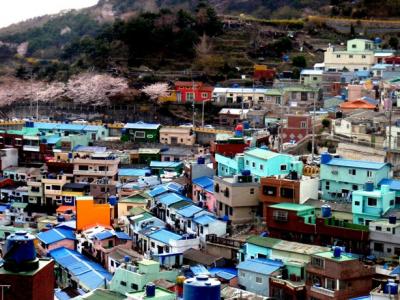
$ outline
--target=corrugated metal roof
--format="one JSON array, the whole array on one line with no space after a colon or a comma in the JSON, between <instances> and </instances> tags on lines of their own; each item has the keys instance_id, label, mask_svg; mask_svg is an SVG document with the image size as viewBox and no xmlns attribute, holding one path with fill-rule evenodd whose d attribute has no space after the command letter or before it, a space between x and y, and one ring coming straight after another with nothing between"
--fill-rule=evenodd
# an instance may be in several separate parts
<instances>
[{"instance_id":1,"label":"corrugated metal roof","mask_svg":"<svg viewBox=\"0 0 400 300\"><path fill-rule=\"evenodd\" d=\"M336 166L349 167L378 170L386 166L387 164L388 163L383 163L373 162L358 160L350 160L338 158L332 158L326 165Z\"/></svg>"},{"instance_id":2,"label":"corrugated metal roof","mask_svg":"<svg viewBox=\"0 0 400 300\"><path fill-rule=\"evenodd\" d=\"M38 239L42 242L47 245L50 244L66 239L75 240L75 236L74 231L63 228L55 228L44 232L40 232L37 236Z\"/></svg>"},{"instance_id":3,"label":"corrugated metal roof","mask_svg":"<svg viewBox=\"0 0 400 300\"><path fill-rule=\"evenodd\" d=\"M259 148L255 148L245 152L246 155L249 155L257 157L263 159L268 159L281 155L281 154L268 150Z\"/></svg>"},{"instance_id":4,"label":"corrugated metal roof","mask_svg":"<svg viewBox=\"0 0 400 300\"><path fill-rule=\"evenodd\" d=\"M75 251L63 247L53 250L49 252L50 256L60 265L79 280L79 284L91 290L95 289L99 287L104 287L106 281L110 281L112 278L112 274L108 273L102 266L90 260L81 254Z\"/></svg>"},{"instance_id":5,"label":"corrugated metal roof","mask_svg":"<svg viewBox=\"0 0 400 300\"><path fill-rule=\"evenodd\" d=\"M192 183L201 187L204 189L208 188L209 187L214 185L214 180L211 178L207 176L202 176L204 177L200 177L193 180Z\"/></svg>"},{"instance_id":6,"label":"corrugated metal roof","mask_svg":"<svg viewBox=\"0 0 400 300\"><path fill-rule=\"evenodd\" d=\"M241 262L237 267L240 271L241 270L252 272L265 275L269 275L274 272L278 270L278 269L284 265L282 264L284 263L270 260L255 259L252 259Z\"/></svg>"},{"instance_id":7,"label":"corrugated metal roof","mask_svg":"<svg viewBox=\"0 0 400 300\"><path fill-rule=\"evenodd\" d=\"M120 232L116 231L115 234L117 238L125 240L131 240L131 238L128 234L124 232Z\"/></svg>"},{"instance_id":8,"label":"corrugated metal roof","mask_svg":"<svg viewBox=\"0 0 400 300\"><path fill-rule=\"evenodd\" d=\"M389 185L389 188L392 190L400 190L400 180L388 179L382 179L379 183L379 185Z\"/></svg>"},{"instance_id":9,"label":"corrugated metal roof","mask_svg":"<svg viewBox=\"0 0 400 300\"><path fill-rule=\"evenodd\" d=\"M139 169L131 168L129 169L119 169L118 176L145 176L146 174L147 173L152 172L148 169Z\"/></svg>"},{"instance_id":10,"label":"corrugated metal roof","mask_svg":"<svg viewBox=\"0 0 400 300\"><path fill-rule=\"evenodd\" d=\"M114 236L113 232L106 230L108 231L105 231L95 234L95 238L99 240L102 240L110 238Z\"/></svg>"},{"instance_id":11,"label":"corrugated metal roof","mask_svg":"<svg viewBox=\"0 0 400 300\"><path fill-rule=\"evenodd\" d=\"M147 123L140 121L139 122L133 123L127 123L124 127L124 128L129 129L143 129L156 130L162 125L158 124Z\"/></svg>"},{"instance_id":12,"label":"corrugated metal roof","mask_svg":"<svg viewBox=\"0 0 400 300\"><path fill-rule=\"evenodd\" d=\"M154 232L148 235L149 237L150 238L161 242L165 244L170 244L168 243L172 240L181 240L182 238L182 236L172 232L165 229L161 229L159 230Z\"/></svg>"},{"instance_id":13,"label":"corrugated metal roof","mask_svg":"<svg viewBox=\"0 0 400 300\"><path fill-rule=\"evenodd\" d=\"M159 202L167 206L182 200L187 200L189 199L184 196L173 192L169 192L166 194L161 195L158 199Z\"/></svg>"},{"instance_id":14,"label":"corrugated metal roof","mask_svg":"<svg viewBox=\"0 0 400 300\"><path fill-rule=\"evenodd\" d=\"M151 161L150 164L150 168L179 168L177 167L183 166L183 162L175 162L157 161Z\"/></svg>"},{"instance_id":15,"label":"corrugated metal roof","mask_svg":"<svg viewBox=\"0 0 400 300\"><path fill-rule=\"evenodd\" d=\"M214 217L209 215L204 215L197 217L193 219L193 223L194 222L201 225L207 225L211 223L215 222L218 220Z\"/></svg>"},{"instance_id":16,"label":"corrugated metal roof","mask_svg":"<svg viewBox=\"0 0 400 300\"><path fill-rule=\"evenodd\" d=\"M188 205L190 206L187 206L178 210L177 209L177 214L178 214L184 217L189 218L193 217L196 213L198 213L203 210L203 209L197 206L193 205Z\"/></svg>"}]
</instances>

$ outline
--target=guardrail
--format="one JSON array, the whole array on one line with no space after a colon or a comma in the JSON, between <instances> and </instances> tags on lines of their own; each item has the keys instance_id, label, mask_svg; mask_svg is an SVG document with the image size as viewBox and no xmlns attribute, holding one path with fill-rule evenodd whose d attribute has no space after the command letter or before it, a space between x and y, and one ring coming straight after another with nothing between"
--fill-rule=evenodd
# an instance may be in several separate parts
<instances>
[{"instance_id":1,"label":"guardrail","mask_svg":"<svg viewBox=\"0 0 400 300\"><path fill-rule=\"evenodd\" d=\"M234 248L239 250L245 243L237 240L227 238L217 237L216 235L212 234L206 236L206 241L207 243L211 243L221 245L228 247Z\"/></svg>"}]
</instances>

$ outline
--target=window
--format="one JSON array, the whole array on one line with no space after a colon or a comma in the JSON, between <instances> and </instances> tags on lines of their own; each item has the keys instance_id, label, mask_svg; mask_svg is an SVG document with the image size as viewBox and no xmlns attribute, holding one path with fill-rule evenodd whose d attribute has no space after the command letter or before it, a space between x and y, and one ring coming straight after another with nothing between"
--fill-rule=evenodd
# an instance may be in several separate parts
<instances>
[{"instance_id":1,"label":"window","mask_svg":"<svg viewBox=\"0 0 400 300\"><path fill-rule=\"evenodd\" d=\"M262 282L262 278L260 277L256 277L256 283L261 284Z\"/></svg>"},{"instance_id":2,"label":"window","mask_svg":"<svg viewBox=\"0 0 400 300\"><path fill-rule=\"evenodd\" d=\"M255 162L252 162L252 167L256 167L256 166Z\"/></svg>"},{"instance_id":3,"label":"window","mask_svg":"<svg viewBox=\"0 0 400 300\"><path fill-rule=\"evenodd\" d=\"M348 170L349 174L350 175L356 175L356 169L350 169Z\"/></svg>"},{"instance_id":4,"label":"window","mask_svg":"<svg viewBox=\"0 0 400 300\"><path fill-rule=\"evenodd\" d=\"M245 272L241 271L239 273L240 277L244 277L242 278L246 277L245 274L246 276Z\"/></svg>"},{"instance_id":5,"label":"window","mask_svg":"<svg viewBox=\"0 0 400 300\"><path fill-rule=\"evenodd\" d=\"M229 215L232 216L233 214L233 208L231 207L229 207Z\"/></svg>"},{"instance_id":6,"label":"window","mask_svg":"<svg viewBox=\"0 0 400 300\"><path fill-rule=\"evenodd\" d=\"M300 126L300 128L307 128L307 124L306 121L301 121Z\"/></svg>"},{"instance_id":7,"label":"window","mask_svg":"<svg viewBox=\"0 0 400 300\"><path fill-rule=\"evenodd\" d=\"M131 289L136 290L138 290L138 285L134 283L131 283Z\"/></svg>"},{"instance_id":8,"label":"window","mask_svg":"<svg viewBox=\"0 0 400 300\"><path fill-rule=\"evenodd\" d=\"M214 191L218 193L219 191L219 184L215 184L214 189Z\"/></svg>"},{"instance_id":9,"label":"window","mask_svg":"<svg viewBox=\"0 0 400 300\"><path fill-rule=\"evenodd\" d=\"M89 169L90 168L86 165L79 165L78 169L81 170L85 171Z\"/></svg>"},{"instance_id":10,"label":"window","mask_svg":"<svg viewBox=\"0 0 400 300\"><path fill-rule=\"evenodd\" d=\"M281 165L280 168L281 171L286 171L287 169L287 165Z\"/></svg>"},{"instance_id":11,"label":"window","mask_svg":"<svg viewBox=\"0 0 400 300\"><path fill-rule=\"evenodd\" d=\"M134 136L136 137L134 138L145 138L145 132L143 131L136 131Z\"/></svg>"},{"instance_id":12,"label":"window","mask_svg":"<svg viewBox=\"0 0 400 300\"><path fill-rule=\"evenodd\" d=\"M106 166L99 166L98 170L101 171L108 171L108 167Z\"/></svg>"},{"instance_id":13,"label":"window","mask_svg":"<svg viewBox=\"0 0 400 300\"><path fill-rule=\"evenodd\" d=\"M255 191L254 188L251 188L250 190L250 194L254 194Z\"/></svg>"},{"instance_id":14,"label":"window","mask_svg":"<svg viewBox=\"0 0 400 300\"><path fill-rule=\"evenodd\" d=\"M208 97L208 93L202 93L201 95L203 99L209 98Z\"/></svg>"},{"instance_id":15,"label":"window","mask_svg":"<svg viewBox=\"0 0 400 300\"><path fill-rule=\"evenodd\" d=\"M336 288L336 281L335 279L327 278L327 283L326 288L330 290L335 290Z\"/></svg>"},{"instance_id":16,"label":"window","mask_svg":"<svg viewBox=\"0 0 400 300\"><path fill-rule=\"evenodd\" d=\"M375 198L370 198L370 196L367 200L368 202L368 206L376 206L377 204L377 199Z\"/></svg>"},{"instance_id":17,"label":"window","mask_svg":"<svg viewBox=\"0 0 400 300\"><path fill-rule=\"evenodd\" d=\"M359 206L360 204L360 202L359 201L355 201L354 204L355 206Z\"/></svg>"},{"instance_id":18,"label":"window","mask_svg":"<svg viewBox=\"0 0 400 300\"><path fill-rule=\"evenodd\" d=\"M362 58L365 59L366 57L366 55L362 55Z\"/></svg>"},{"instance_id":19,"label":"window","mask_svg":"<svg viewBox=\"0 0 400 300\"><path fill-rule=\"evenodd\" d=\"M311 260L311 265L316 267L323 268L324 268L324 260L321 258L316 257L312 257Z\"/></svg>"},{"instance_id":20,"label":"window","mask_svg":"<svg viewBox=\"0 0 400 300\"><path fill-rule=\"evenodd\" d=\"M191 228L191 221L189 219L187 222L187 227Z\"/></svg>"},{"instance_id":21,"label":"window","mask_svg":"<svg viewBox=\"0 0 400 300\"><path fill-rule=\"evenodd\" d=\"M187 92L186 95L186 101L193 101L194 99L194 93L190 92Z\"/></svg>"},{"instance_id":22,"label":"window","mask_svg":"<svg viewBox=\"0 0 400 300\"><path fill-rule=\"evenodd\" d=\"M61 190L61 187L57 185L52 185L52 190Z\"/></svg>"},{"instance_id":23,"label":"window","mask_svg":"<svg viewBox=\"0 0 400 300\"><path fill-rule=\"evenodd\" d=\"M229 196L229 190L227 187L224 192L224 196L228 198Z\"/></svg>"},{"instance_id":24,"label":"window","mask_svg":"<svg viewBox=\"0 0 400 300\"><path fill-rule=\"evenodd\" d=\"M247 159L246 161L246 165L249 165L249 161Z\"/></svg>"},{"instance_id":25,"label":"window","mask_svg":"<svg viewBox=\"0 0 400 300\"><path fill-rule=\"evenodd\" d=\"M349 58L353 58L353 55L349 55Z\"/></svg>"},{"instance_id":26,"label":"window","mask_svg":"<svg viewBox=\"0 0 400 300\"><path fill-rule=\"evenodd\" d=\"M219 210L223 210L223 203L219 202Z\"/></svg>"},{"instance_id":27,"label":"window","mask_svg":"<svg viewBox=\"0 0 400 300\"><path fill-rule=\"evenodd\" d=\"M368 170L367 171L367 177L370 177L368 178L372 177L372 173L373 175L372 171Z\"/></svg>"},{"instance_id":28,"label":"window","mask_svg":"<svg viewBox=\"0 0 400 300\"><path fill-rule=\"evenodd\" d=\"M123 286L127 286L127 282L125 281L120 281L120 285Z\"/></svg>"},{"instance_id":29,"label":"window","mask_svg":"<svg viewBox=\"0 0 400 300\"><path fill-rule=\"evenodd\" d=\"M154 248L155 247L155 243L153 242L151 242L151 248Z\"/></svg>"},{"instance_id":30,"label":"window","mask_svg":"<svg viewBox=\"0 0 400 300\"><path fill-rule=\"evenodd\" d=\"M390 201L389 205L392 206L394 206L395 202L394 200L390 200Z\"/></svg>"},{"instance_id":31,"label":"window","mask_svg":"<svg viewBox=\"0 0 400 300\"><path fill-rule=\"evenodd\" d=\"M359 190L358 189L358 185L352 185L352 187L353 191Z\"/></svg>"},{"instance_id":32,"label":"window","mask_svg":"<svg viewBox=\"0 0 400 300\"><path fill-rule=\"evenodd\" d=\"M375 241L374 246L374 251L381 252L385 251L384 250L384 248L383 243L376 243Z\"/></svg>"},{"instance_id":33,"label":"window","mask_svg":"<svg viewBox=\"0 0 400 300\"><path fill-rule=\"evenodd\" d=\"M387 252L386 250L387 253L391 253L392 249L391 248L387 248Z\"/></svg>"},{"instance_id":34,"label":"window","mask_svg":"<svg viewBox=\"0 0 400 300\"><path fill-rule=\"evenodd\" d=\"M282 187L280 191L280 196L284 198L293 199L294 195L294 190L290 188L286 188Z\"/></svg>"},{"instance_id":35,"label":"window","mask_svg":"<svg viewBox=\"0 0 400 300\"><path fill-rule=\"evenodd\" d=\"M382 231L382 227L380 226L376 226L376 230L378 231Z\"/></svg>"},{"instance_id":36,"label":"window","mask_svg":"<svg viewBox=\"0 0 400 300\"><path fill-rule=\"evenodd\" d=\"M203 233L204 229L203 231L203 226L200 226L200 234L204 234Z\"/></svg>"},{"instance_id":37,"label":"window","mask_svg":"<svg viewBox=\"0 0 400 300\"><path fill-rule=\"evenodd\" d=\"M275 99L275 103L279 105L281 104L281 97L279 96L278 95Z\"/></svg>"},{"instance_id":38,"label":"window","mask_svg":"<svg viewBox=\"0 0 400 300\"><path fill-rule=\"evenodd\" d=\"M356 48L356 44L352 44L352 48L355 49Z\"/></svg>"},{"instance_id":39,"label":"window","mask_svg":"<svg viewBox=\"0 0 400 300\"><path fill-rule=\"evenodd\" d=\"M260 165L260 170L263 170L264 168L264 167L261 163Z\"/></svg>"},{"instance_id":40,"label":"window","mask_svg":"<svg viewBox=\"0 0 400 300\"><path fill-rule=\"evenodd\" d=\"M291 98L294 99L296 99L297 95L297 93L296 92L292 92L291 94Z\"/></svg>"},{"instance_id":41,"label":"window","mask_svg":"<svg viewBox=\"0 0 400 300\"><path fill-rule=\"evenodd\" d=\"M273 219L276 221L287 222L288 220L288 212L286 211L278 210L274 210L273 213Z\"/></svg>"},{"instance_id":42,"label":"window","mask_svg":"<svg viewBox=\"0 0 400 300\"><path fill-rule=\"evenodd\" d=\"M263 194L267 196L276 196L276 191L277 191L276 187L270 186L263 186Z\"/></svg>"},{"instance_id":43,"label":"window","mask_svg":"<svg viewBox=\"0 0 400 300\"><path fill-rule=\"evenodd\" d=\"M341 56L342 55L338 54L337 53L336 58L340 58Z\"/></svg>"}]
</instances>

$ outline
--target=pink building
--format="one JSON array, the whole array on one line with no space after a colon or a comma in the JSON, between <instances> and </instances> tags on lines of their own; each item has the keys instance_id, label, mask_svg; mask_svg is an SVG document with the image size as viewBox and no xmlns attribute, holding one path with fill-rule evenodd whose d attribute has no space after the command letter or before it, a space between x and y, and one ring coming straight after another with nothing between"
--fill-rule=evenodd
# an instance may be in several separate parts
<instances>
[{"instance_id":1,"label":"pink building","mask_svg":"<svg viewBox=\"0 0 400 300\"><path fill-rule=\"evenodd\" d=\"M208 209L210 212L215 213L217 209L216 204L216 200L214 194L214 182L212 178L205 176L194 179L192 182L192 198L194 202L199 204Z\"/></svg>"},{"instance_id":2,"label":"pink building","mask_svg":"<svg viewBox=\"0 0 400 300\"><path fill-rule=\"evenodd\" d=\"M37 246L39 253L44 256L52 250L63 247L73 250L75 250L75 240L76 242L75 234L72 230L63 228L54 228L47 231L41 232L37 235L39 242Z\"/></svg>"}]
</instances>

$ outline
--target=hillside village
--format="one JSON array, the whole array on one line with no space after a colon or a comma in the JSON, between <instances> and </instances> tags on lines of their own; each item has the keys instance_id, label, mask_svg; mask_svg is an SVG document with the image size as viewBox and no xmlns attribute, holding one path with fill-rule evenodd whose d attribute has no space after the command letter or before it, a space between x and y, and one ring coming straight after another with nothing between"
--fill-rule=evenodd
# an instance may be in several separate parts
<instances>
[{"instance_id":1,"label":"hillside village","mask_svg":"<svg viewBox=\"0 0 400 300\"><path fill-rule=\"evenodd\" d=\"M78 21L94 32L77 41L67 42L61 47L52 41L48 48L64 58L51 66L38 45L44 31L36 36L35 52L28 46L26 55L9 57L0 68L0 85L0 300L28 299L47 300L83 299L172 300L176 299L323 300L333 299L382 300L400 299L400 58L394 34L371 36L360 32L363 22L340 25L344 18L319 17L278 21L257 19L268 10L257 10L254 16L221 14L235 6L229 0L216 4L219 15L206 4L188 6L193 11L176 13L160 10L153 1L146 4L152 13L137 14L136 20L119 1L101 1L96 7L86 10L98 16L100 6L113 24L105 29L85 17L65 14L63 22ZM0 32L17 44L27 37L12 26ZM160 28L175 26L167 45L162 49ZM369 13L361 1L354 4L351 16ZM348 2L339 0L336 13L341 17L348 11ZM193 43L193 53L177 46L185 38ZM104 57L117 50L126 56L117 67L115 57ZM389 20L375 30L397 26L395 20ZM187 5L186 1L163 2L159 5ZM132 38L138 36L150 44L136 44ZM329 5L320 8L310 5L314 12L325 10ZM257 36L246 36L253 25ZM135 7L142 2L126 2L127 7ZM282 8L276 7L271 10L282 15ZM51 28L44 17L38 21ZM125 29L130 33L116 38ZM114 21L114 14L124 18Z\"/></svg>"}]
</instances>

